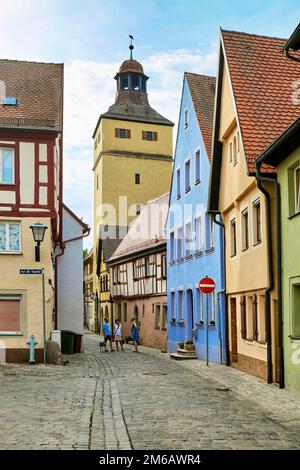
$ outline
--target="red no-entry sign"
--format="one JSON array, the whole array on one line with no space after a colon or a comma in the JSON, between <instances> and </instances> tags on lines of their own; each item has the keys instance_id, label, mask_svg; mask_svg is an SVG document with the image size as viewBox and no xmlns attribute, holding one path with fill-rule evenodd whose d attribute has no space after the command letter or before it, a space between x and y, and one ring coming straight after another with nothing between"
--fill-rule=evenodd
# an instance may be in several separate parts
<instances>
[{"instance_id":1,"label":"red no-entry sign","mask_svg":"<svg viewBox=\"0 0 300 470\"><path fill-rule=\"evenodd\" d=\"M215 282L213 279L206 276L207 277L202 278L199 283L199 288L201 292L205 294L209 294L213 292L215 289Z\"/></svg>"}]
</instances>

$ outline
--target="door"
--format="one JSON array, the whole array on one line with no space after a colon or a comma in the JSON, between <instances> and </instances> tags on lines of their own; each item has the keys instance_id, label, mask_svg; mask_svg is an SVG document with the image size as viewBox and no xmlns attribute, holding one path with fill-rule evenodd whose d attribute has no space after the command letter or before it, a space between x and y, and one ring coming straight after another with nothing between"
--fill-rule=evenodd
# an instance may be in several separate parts
<instances>
[{"instance_id":1,"label":"door","mask_svg":"<svg viewBox=\"0 0 300 470\"><path fill-rule=\"evenodd\" d=\"M193 338L194 318L193 299L193 291L189 288L186 292L186 296L187 320L187 332L188 340L192 340Z\"/></svg>"},{"instance_id":2,"label":"door","mask_svg":"<svg viewBox=\"0 0 300 470\"><path fill-rule=\"evenodd\" d=\"M139 316L138 307L139 306L135 305L134 310L134 318L137 325L139 326Z\"/></svg>"},{"instance_id":3,"label":"door","mask_svg":"<svg viewBox=\"0 0 300 470\"><path fill-rule=\"evenodd\" d=\"M231 347L231 362L236 363L238 359L237 340L237 326L236 305L236 298L230 298L230 325Z\"/></svg>"}]
</instances>

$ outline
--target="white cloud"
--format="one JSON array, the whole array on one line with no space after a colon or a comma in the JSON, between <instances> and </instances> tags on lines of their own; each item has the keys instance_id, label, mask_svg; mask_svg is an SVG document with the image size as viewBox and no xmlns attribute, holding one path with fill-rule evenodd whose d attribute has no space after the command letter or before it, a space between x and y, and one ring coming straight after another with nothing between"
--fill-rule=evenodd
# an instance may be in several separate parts
<instances>
[{"instance_id":1,"label":"white cloud","mask_svg":"<svg viewBox=\"0 0 300 470\"><path fill-rule=\"evenodd\" d=\"M113 103L116 89L116 84L113 78L119 67L120 63L102 63L91 61L75 60L65 65L65 84L64 137L64 193L66 203L81 217L90 224L92 224L93 203L93 175L92 171L93 149L92 134L100 114L106 111L109 106ZM208 54L203 54L198 50L189 50L183 49L151 55L143 64L146 74L150 77L148 88L150 104L159 112L176 123L179 111L183 73L185 71L208 74L214 74L216 66L216 47L214 44ZM91 245L91 237L86 244Z\"/></svg>"}]
</instances>

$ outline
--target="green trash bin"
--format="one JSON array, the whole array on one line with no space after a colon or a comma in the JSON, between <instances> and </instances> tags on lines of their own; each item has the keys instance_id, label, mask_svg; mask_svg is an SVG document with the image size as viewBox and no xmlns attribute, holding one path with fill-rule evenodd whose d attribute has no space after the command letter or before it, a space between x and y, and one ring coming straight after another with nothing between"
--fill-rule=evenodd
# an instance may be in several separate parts
<instances>
[{"instance_id":1,"label":"green trash bin","mask_svg":"<svg viewBox=\"0 0 300 470\"><path fill-rule=\"evenodd\" d=\"M61 333L61 348L62 354L73 354L74 350L74 333L70 331L64 330L62 330Z\"/></svg>"},{"instance_id":2,"label":"green trash bin","mask_svg":"<svg viewBox=\"0 0 300 470\"><path fill-rule=\"evenodd\" d=\"M80 334L74 333L74 353L79 353L81 352L81 348L82 336L84 335Z\"/></svg>"}]
</instances>

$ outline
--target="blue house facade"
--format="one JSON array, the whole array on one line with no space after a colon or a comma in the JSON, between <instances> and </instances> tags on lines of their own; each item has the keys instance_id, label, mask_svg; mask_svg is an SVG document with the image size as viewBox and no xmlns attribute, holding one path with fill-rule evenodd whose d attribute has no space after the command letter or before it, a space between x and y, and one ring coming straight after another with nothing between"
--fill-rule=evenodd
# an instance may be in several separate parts
<instances>
[{"instance_id":1,"label":"blue house facade","mask_svg":"<svg viewBox=\"0 0 300 470\"><path fill-rule=\"evenodd\" d=\"M215 87L215 78L195 74L185 73L184 77L176 147L170 196L170 204L167 222L167 248L168 266L167 270L168 296L168 349L170 353L176 352L179 342L194 341L196 355L203 360L207 358L207 339L206 333L208 329L208 359L213 362L226 363L226 336L224 277L224 242L223 228L215 223L212 215L207 213L207 204L210 168L209 158L211 149ZM199 291L199 280L206 276L213 278L217 286L213 294L206 295Z\"/></svg>"}]
</instances>

